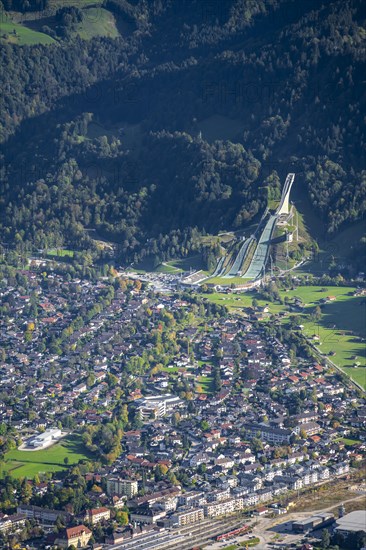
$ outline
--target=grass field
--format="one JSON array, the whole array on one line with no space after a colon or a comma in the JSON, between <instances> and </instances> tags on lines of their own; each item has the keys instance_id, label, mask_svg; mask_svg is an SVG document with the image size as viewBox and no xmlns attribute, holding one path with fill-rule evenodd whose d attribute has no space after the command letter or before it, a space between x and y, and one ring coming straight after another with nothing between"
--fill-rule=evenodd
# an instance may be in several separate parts
<instances>
[{"instance_id":1,"label":"grass field","mask_svg":"<svg viewBox=\"0 0 366 550\"><path fill-rule=\"evenodd\" d=\"M174 260L169 262L169 264L183 271L189 271L190 269L195 270L202 270L204 267L202 260L201 255L193 255L195 256L190 256L186 258Z\"/></svg>"},{"instance_id":2,"label":"grass field","mask_svg":"<svg viewBox=\"0 0 366 550\"><path fill-rule=\"evenodd\" d=\"M363 340L366 335L366 298L353 296L354 287L326 287L323 291L321 287L311 286L304 286L288 292L281 292L281 296L290 298L297 297L301 299L304 305L304 311L309 310L311 312L321 299L334 295L337 299L322 306L322 315L320 321L314 321L306 314L301 316L304 327L304 334L309 337L316 336L320 339L313 342L321 353L325 354L336 353L328 358L347 374L366 389L366 349ZM355 367L356 362L360 364Z\"/></svg>"},{"instance_id":3,"label":"grass field","mask_svg":"<svg viewBox=\"0 0 366 550\"><path fill-rule=\"evenodd\" d=\"M199 386L201 386L202 389L204 393L208 394L213 393L213 377L209 377L201 376L197 378L197 382Z\"/></svg>"},{"instance_id":4,"label":"grass field","mask_svg":"<svg viewBox=\"0 0 366 550\"><path fill-rule=\"evenodd\" d=\"M65 7L74 6L81 8L81 7L94 6L101 5L103 2L103 0L51 0L49 5L53 8L57 9L61 7Z\"/></svg>"},{"instance_id":5,"label":"grass field","mask_svg":"<svg viewBox=\"0 0 366 550\"><path fill-rule=\"evenodd\" d=\"M249 539L240 543L234 543L224 547L222 550L238 550L242 548L250 547L254 547L260 543L260 539L258 538L252 538L254 539Z\"/></svg>"},{"instance_id":6,"label":"grass field","mask_svg":"<svg viewBox=\"0 0 366 550\"><path fill-rule=\"evenodd\" d=\"M161 264L154 270L157 272L169 274L176 274L184 272L180 269L175 267L168 262L165 262Z\"/></svg>"},{"instance_id":7,"label":"grass field","mask_svg":"<svg viewBox=\"0 0 366 550\"><path fill-rule=\"evenodd\" d=\"M179 372L180 368L181 367L172 367L166 366L168 367L164 367L161 369L164 373L165 372L172 374L177 374Z\"/></svg>"},{"instance_id":8,"label":"grass field","mask_svg":"<svg viewBox=\"0 0 366 550\"><path fill-rule=\"evenodd\" d=\"M1 41L5 41L14 44L22 45L45 44L57 43L53 38L41 32L36 31L17 23L12 22L7 16L2 16L2 19L0 23L0 33Z\"/></svg>"},{"instance_id":9,"label":"grass field","mask_svg":"<svg viewBox=\"0 0 366 550\"><path fill-rule=\"evenodd\" d=\"M111 38L115 38L119 36L119 32L117 28L115 18L113 14L107 10L100 7L90 7L83 10L84 18L82 22L76 31L77 34L82 38L88 40L95 36L106 36Z\"/></svg>"},{"instance_id":10,"label":"grass field","mask_svg":"<svg viewBox=\"0 0 366 550\"><path fill-rule=\"evenodd\" d=\"M171 260L158 265L157 267L154 267L152 258L145 258L145 259L132 267L133 271L142 272L140 273L151 272L159 272L163 273L176 274L186 272L190 270L200 270L203 268L202 259L200 255L196 255L181 259Z\"/></svg>"},{"instance_id":11,"label":"grass field","mask_svg":"<svg viewBox=\"0 0 366 550\"><path fill-rule=\"evenodd\" d=\"M358 494L349 489L350 481L340 481L335 485L331 484L316 488L301 495L292 511L297 512L311 512L319 510L323 510L333 505L335 506L354 497L355 498L360 498L360 494ZM346 506L348 514L348 503ZM362 503L362 497L361 499L361 505ZM359 509L363 506L359 506Z\"/></svg>"},{"instance_id":12,"label":"grass field","mask_svg":"<svg viewBox=\"0 0 366 550\"><path fill-rule=\"evenodd\" d=\"M76 6L83 9L83 20L73 32L82 38L88 40L96 36L103 36L114 38L120 36L120 34L115 16L109 11L101 7L102 0L56 0L51 3L51 11L44 12L44 16L40 18L38 13L28 13L20 19L18 14L13 14L14 21L6 14L2 14L2 20L0 24L0 37L8 42L21 45L44 44L56 43L55 39L42 32L43 26L47 26L55 30L57 23L54 17L55 10L66 6Z\"/></svg>"},{"instance_id":13,"label":"grass field","mask_svg":"<svg viewBox=\"0 0 366 550\"><path fill-rule=\"evenodd\" d=\"M91 458L91 456L85 448L79 436L75 435L69 435L58 443L47 449L36 451L24 451L14 450L6 453L4 462L0 467L0 475L7 473L16 478L26 477L30 479L37 474L61 471L67 469L63 460L67 457L70 464L77 464L79 460Z\"/></svg>"},{"instance_id":14,"label":"grass field","mask_svg":"<svg viewBox=\"0 0 366 550\"><path fill-rule=\"evenodd\" d=\"M47 255L59 257L72 257L74 256L74 252L72 250L64 249L50 249L48 250L47 251Z\"/></svg>"},{"instance_id":15,"label":"grass field","mask_svg":"<svg viewBox=\"0 0 366 550\"><path fill-rule=\"evenodd\" d=\"M366 367L365 344L349 332L329 326L323 327L320 320L318 324L303 317L304 331L305 335L311 338L314 334L320 339L314 342L318 350L322 353L329 356L328 358L348 375L366 389ZM354 366L356 362L360 364L356 367ZM342 325L341 318L338 324Z\"/></svg>"},{"instance_id":16,"label":"grass field","mask_svg":"<svg viewBox=\"0 0 366 550\"><path fill-rule=\"evenodd\" d=\"M362 441L353 439L347 438L340 438L335 440L335 441L339 441L343 443L347 446L351 446L356 445L362 443L360 442Z\"/></svg>"},{"instance_id":17,"label":"grass field","mask_svg":"<svg viewBox=\"0 0 366 550\"><path fill-rule=\"evenodd\" d=\"M285 291L281 291L280 294L283 299L287 296L290 300L296 297L300 299L304 305L305 309L311 310L318 305L320 301L328 296L333 296L337 299L322 305L322 326L327 328L335 326L344 330L352 331L360 336L366 337L366 299L363 297L356 297L352 295L355 289L354 287L325 287L313 286L302 286L293 290Z\"/></svg>"},{"instance_id":18,"label":"grass field","mask_svg":"<svg viewBox=\"0 0 366 550\"><path fill-rule=\"evenodd\" d=\"M252 300L255 298L257 301L259 306L263 307L268 304L269 309L269 313L274 314L284 310L283 306L279 304L271 303L258 297L257 293L249 291L244 293L232 293L228 294L217 292L205 294L204 295L205 298L214 303L227 306L230 310L234 311L238 309L252 307Z\"/></svg>"}]
</instances>

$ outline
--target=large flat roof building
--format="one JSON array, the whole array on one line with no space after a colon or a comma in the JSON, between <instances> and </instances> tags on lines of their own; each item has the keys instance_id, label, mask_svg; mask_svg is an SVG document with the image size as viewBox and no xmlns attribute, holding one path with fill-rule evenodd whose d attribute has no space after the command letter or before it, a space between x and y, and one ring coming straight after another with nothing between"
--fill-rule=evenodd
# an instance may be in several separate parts
<instances>
[{"instance_id":1,"label":"large flat roof building","mask_svg":"<svg viewBox=\"0 0 366 550\"><path fill-rule=\"evenodd\" d=\"M54 440L58 440L62 434L61 430L58 428L50 428L44 432L39 434L28 441L28 446L36 448L39 447L41 448L50 443Z\"/></svg>"},{"instance_id":2,"label":"large flat roof building","mask_svg":"<svg viewBox=\"0 0 366 550\"><path fill-rule=\"evenodd\" d=\"M338 519L336 523L335 531L346 535L352 533L359 531L366 531L366 510L358 510L350 513Z\"/></svg>"},{"instance_id":3,"label":"large flat roof building","mask_svg":"<svg viewBox=\"0 0 366 550\"><path fill-rule=\"evenodd\" d=\"M294 532L308 532L325 527L329 525L334 522L334 514L328 512L326 513L319 513L303 520L293 521L292 524L292 528Z\"/></svg>"},{"instance_id":4,"label":"large flat roof building","mask_svg":"<svg viewBox=\"0 0 366 550\"><path fill-rule=\"evenodd\" d=\"M162 394L162 395L142 397L134 402L137 404L140 415L142 420L145 420L149 418L160 418L172 412L176 407L180 407L184 402L178 397L171 394Z\"/></svg>"}]
</instances>

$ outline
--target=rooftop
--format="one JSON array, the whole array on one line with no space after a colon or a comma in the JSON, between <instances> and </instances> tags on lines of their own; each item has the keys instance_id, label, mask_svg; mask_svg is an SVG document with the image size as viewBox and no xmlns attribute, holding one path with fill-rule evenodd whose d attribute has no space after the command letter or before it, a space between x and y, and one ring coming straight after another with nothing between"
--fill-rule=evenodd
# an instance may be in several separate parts
<instances>
[{"instance_id":1,"label":"rooftop","mask_svg":"<svg viewBox=\"0 0 366 550\"><path fill-rule=\"evenodd\" d=\"M365 531L366 533L366 510L358 510L352 512L337 520L336 530L346 531L350 532Z\"/></svg>"}]
</instances>

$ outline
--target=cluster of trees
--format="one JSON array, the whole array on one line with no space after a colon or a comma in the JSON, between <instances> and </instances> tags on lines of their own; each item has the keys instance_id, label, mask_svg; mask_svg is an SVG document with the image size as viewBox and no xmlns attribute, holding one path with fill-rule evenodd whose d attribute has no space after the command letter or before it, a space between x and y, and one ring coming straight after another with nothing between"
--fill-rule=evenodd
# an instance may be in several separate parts
<instances>
[{"instance_id":1,"label":"cluster of trees","mask_svg":"<svg viewBox=\"0 0 366 550\"><path fill-rule=\"evenodd\" d=\"M223 254L223 250L218 242L215 242L208 245L202 247L202 256L204 264L206 270L211 271L215 269L218 260Z\"/></svg>"},{"instance_id":2,"label":"cluster of trees","mask_svg":"<svg viewBox=\"0 0 366 550\"><path fill-rule=\"evenodd\" d=\"M345 222L352 222L356 221L363 215L366 210L366 170L355 171L353 168L347 171L339 164L332 161L326 157L317 162L316 166L306 174L306 180L309 190L311 199L314 205L325 217L330 232L334 232ZM328 207L332 204L332 208Z\"/></svg>"},{"instance_id":3,"label":"cluster of trees","mask_svg":"<svg viewBox=\"0 0 366 550\"><path fill-rule=\"evenodd\" d=\"M350 533L346 536L342 534L336 534L330 537L330 533L326 534L322 534L322 548L331 550L332 549L357 550L361 550L365 546L366 542L366 536L364 530L357 531L359 532Z\"/></svg>"},{"instance_id":4,"label":"cluster of trees","mask_svg":"<svg viewBox=\"0 0 366 550\"><path fill-rule=\"evenodd\" d=\"M6 452L11 450L16 449L18 441L19 441L18 436L15 429L8 425L4 423L0 423L0 462L4 457ZM0 395L2 397L3 392Z\"/></svg>"},{"instance_id":5,"label":"cluster of trees","mask_svg":"<svg viewBox=\"0 0 366 550\"><path fill-rule=\"evenodd\" d=\"M100 89L91 89L94 84L108 77L113 73L127 68L128 55L134 50L134 45L120 38L114 40L98 36L89 42L76 37L71 43L64 43L60 48L58 44L54 45L19 46L6 44L1 48L0 65L3 69L2 104L0 123L0 142L5 140L12 134L22 121L48 111L56 106L58 100L70 96L69 102L62 107L81 105L85 103L85 98L79 99L72 95L84 93L88 89L88 104L93 106L100 93ZM28 138L23 134L20 138L23 144L34 134L34 128L25 125L25 131ZM51 125L48 120L48 127L53 131L55 123L54 117Z\"/></svg>"},{"instance_id":6,"label":"cluster of trees","mask_svg":"<svg viewBox=\"0 0 366 550\"><path fill-rule=\"evenodd\" d=\"M0 12L2 7L7 11L17 11L21 12L36 11L42 11L47 9L50 5L50 0L1 0L0 5Z\"/></svg>"},{"instance_id":7,"label":"cluster of trees","mask_svg":"<svg viewBox=\"0 0 366 550\"><path fill-rule=\"evenodd\" d=\"M55 17L55 19L58 25L57 26L58 34L62 37L66 38L76 29L79 24L83 21L84 17L83 11L79 8L72 6L67 6L57 10Z\"/></svg>"},{"instance_id":8,"label":"cluster of trees","mask_svg":"<svg viewBox=\"0 0 366 550\"><path fill-rule=\"evenodd\" d=\"M133 29L139 28L142 29L148 25L148 19L149 13L147 7L141 2L134 3L123 0L104 0L103 7L109 10L113 13L122 18L126 23L130 24Z\"/></svg>"},{"instance_id":9,"label":"cluster of trees","mask_svg":"<svg viewBox=\"0 0 366 550\"><path fill-rule=\"evenodd\" d=\"M123 434L123 432L119 426L114 423L89 425L84 428L82 434L82 440L87 449L99 458L103 463L112 464L121 453L122 452L121 441Z\"/></svg>"}]
</instances>

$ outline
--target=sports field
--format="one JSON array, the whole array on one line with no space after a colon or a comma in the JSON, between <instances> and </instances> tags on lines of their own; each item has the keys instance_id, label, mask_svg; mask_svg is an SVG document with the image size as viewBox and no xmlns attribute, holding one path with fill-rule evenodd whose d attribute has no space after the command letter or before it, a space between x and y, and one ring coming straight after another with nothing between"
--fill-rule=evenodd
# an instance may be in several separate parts
<instances>
[{"instance_id":1,"label":"sports field","mask_svg":"<svg viewBox=\"0 0 366 550\"><path fill-rule=\"evenodd\" d=\"M272 303L267 300L261 299L256 292L248 291L249 292L237 293L229 293L229 294L217 292L204 294L205 298L212 302L220 305L224 305L233 311L237 310L238 311L252 306L252 299L256 299L259 307L269 306L269 313L278 313L284 310L284 307L280 304Z\"/></svg>"},{"instance_id":2,"label":"sports field","mask_svg":"<svg viewBox=\"0 0 366 550\"><path fill-rule=\"evenodd\" d=\"M70 465L75 464L84 459L88 459L92 458L90 453L87 451L78 435L69 435L51 447L47 449L36 451L25 451L13 450L6 453L4 462L0 466L0 476L7 473L16 478L26 477L30 479L38 474L65 470ZM69 459L67 465L64 463L65 458Z\"/></svg>"}]
</instances>

